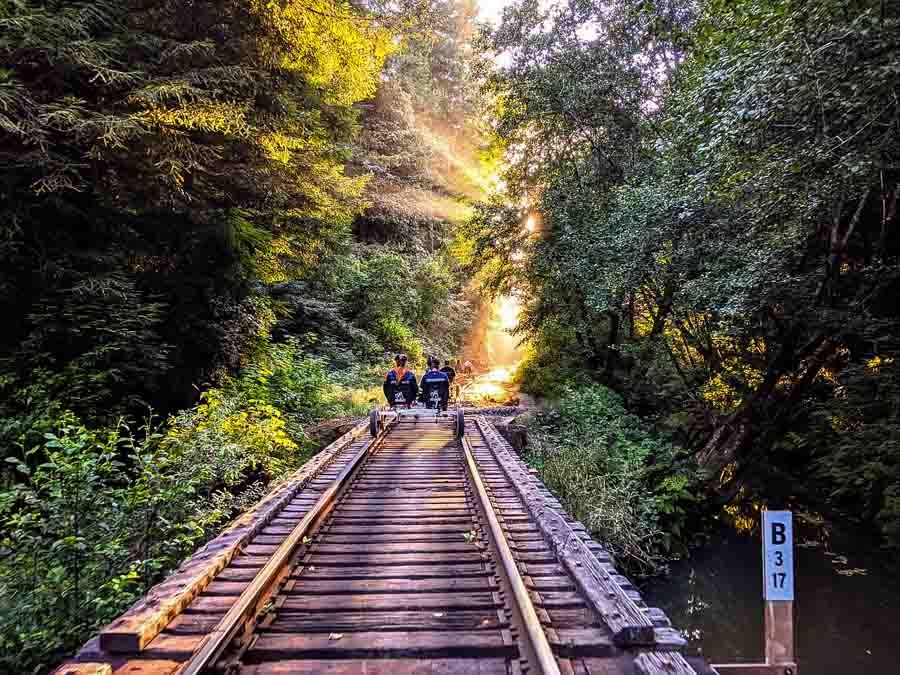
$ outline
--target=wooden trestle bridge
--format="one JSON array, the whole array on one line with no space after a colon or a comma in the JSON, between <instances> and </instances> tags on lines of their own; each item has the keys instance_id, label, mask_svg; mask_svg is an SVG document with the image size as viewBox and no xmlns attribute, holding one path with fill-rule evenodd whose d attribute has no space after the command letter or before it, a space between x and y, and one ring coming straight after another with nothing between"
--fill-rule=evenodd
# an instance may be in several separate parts
<instances>
[{"instance_id":1,"label":"wooden trestle bridge","mask_svg":"<svg viewBox=\"0 0 900 675\"><path fill-rule=\"evenodd\" d=\"M685 642L660 610L647 607L631 583L614 569L607 554L534 477L485 416L470 414L467 418L391 421L371 434L368 421L336 441L83 647L57 674L186 674L206 672L275 673L358 673L396 675L419 673L572 673L596 675L712 675L715 671L701 661L682 657Z\"/></svg>"}]
</instances>

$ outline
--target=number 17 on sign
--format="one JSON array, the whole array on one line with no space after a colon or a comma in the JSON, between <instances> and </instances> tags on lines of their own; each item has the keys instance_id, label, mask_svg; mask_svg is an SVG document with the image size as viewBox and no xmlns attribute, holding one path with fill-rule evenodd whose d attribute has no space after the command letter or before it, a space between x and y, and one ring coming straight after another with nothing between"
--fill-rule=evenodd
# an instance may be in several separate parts
<instances>
[{"instance_id":1,"label":"number 17 on sign","mask_svg":"<svg viewBox=\"0 0 900 675\"><path fill-rule=\"evenodd\" d=\"M763 545L764 599L770 601L794 601L793 539L792 534L792 515L790 511L767 511L763 511Z\"/></svg>"}]
</instances>

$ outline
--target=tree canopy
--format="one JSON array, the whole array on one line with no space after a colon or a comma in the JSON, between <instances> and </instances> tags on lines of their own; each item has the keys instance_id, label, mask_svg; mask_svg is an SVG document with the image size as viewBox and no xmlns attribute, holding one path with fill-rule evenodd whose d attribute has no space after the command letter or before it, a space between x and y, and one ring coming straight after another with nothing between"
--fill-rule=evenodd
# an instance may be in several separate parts
<instances>
[{"instance_id":1,"label":"tree canopy","mask_svg":"<svg viewBox=\"0 0 900 675\"><path fill-rule=\"evenodd\" d=\"M660 2L519 2L506 11L502 25L484 37L485 47L507 58L487 82L496 110L495 138L505 153L504 190L472 220L482 278L495 289L519 288L527 303L521 334L533 342L532 369L562 361L563 370L585 370L623 392L633 407L662 414L662 421L698 456L726 499L764 466L814 468L836 506L866 502L865 514L898 542L896 448L898 401L896 394L898 246L897 232L900 16L890 3L847 0ZM885 440L872 447L873 433Z\"/></svg>"}]
</instances>

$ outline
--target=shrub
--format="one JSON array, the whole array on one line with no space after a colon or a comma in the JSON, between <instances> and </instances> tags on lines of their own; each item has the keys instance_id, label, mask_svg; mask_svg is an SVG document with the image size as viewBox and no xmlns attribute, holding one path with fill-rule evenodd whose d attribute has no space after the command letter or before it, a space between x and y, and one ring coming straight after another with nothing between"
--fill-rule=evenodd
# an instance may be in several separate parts
<instances>
[{"instance_id":1,"label":"shrub","mask_svg":"<svg viewBox=\"0 0 900 675\"><path fill-rule=\"evenodd\" d=\"M41 444L26 449L22 458L6 458L21 475L22 481L0 493L0 668L15 672L46 668L78 646L87 636L121 612L150 586L161 572L172 567L231 516L240 501L220 487L240 471L228 465L230 454L218 452L219 465L210 462L204 450L173 443L155 429L147 429L139 441L125 425L99 430L88 429L72 414L63 415ZM44 460L33 469L27 460L36 455Z\"/></svg>"},{"instance_id":2,"label":"shrub","mask_svg":"<svg viewBox=\"0 0 900 675\"><path fill-rule=\"evenodd\" d=\"M770 463L785 465L792 471L806 471L815 481L812 485L817 491L817 497L845 518L867 525L878 531L891 548L900 548L900 449L900 364L895 351L887 351L874 355L862 350L856 354L846 353L839 372L833 369L820 378L818 401L812 402L805 424L797 424L775 447L776 451L767 458Z\"/></svg>"},{"instance_id":3,"label":"shrub","mask_svg":"<svg viewBox=\"0 0 900 675\"><path fill-rule=\"evenodd\" d=\"M379 319L377 326L377 330L379 338L390 352L406 352L412 365L423 361L424 351L421 341L415 337L412 330L396 317L390 316Z\"/></svg>"},{"instance_id":4,"label":"shrub","mask_svg":"<svg viewBox=\"0 0 900 675\"><path fill-rule=\"evenodd\" d=\"M105 423L142 406L161 387L170 368L170 347L161 340L159 329L164 320L165 305L141 292L133 279L117 273L73 281L71 287L48 294L35 304L28 319L31 329L14 354L0 360L0 442L38 441L43 433L42 416L59 414L54 404L77 411L83 418L94 417Z\"/></svg>"},{"instance_id":5,"label":"shrub","mask_svg":"<svg viewBox=\"0 0 900 675\"><path fill-rule=\"evenodd\" d=\"M207 448L209 452L230 452L233 458L227 464L241 472L268 480L276 479L301 465L317 449L304 432L305 427L323 419L368 413L372 392L367 391L361 396L346 380L340 381L330 371L324 359L306 354L297 338L278 344L267 343L236 378L226 378L222 386L203 393L200 404L172 418L169 436L185 446Z\"/></svg>"},{"instance_id":6,"label":"shrub","mask_svg":"<svg viewBox=\"0 0 900 675\"><path fill-rule=\"evenodd\" d=\"M584 366L584 358L574 346L574 337L570 328L552 327L528 342L524 356L520 362L515 374L515 380L524 392L541 396L552 400L564 397L573 387L589 385L590 380Z\"/></svg>"},{"instance_id":7,"label":"shrub","mask_svg":"<svg viewBox=\"0 0 900 675\"><path fill-rule=\"evenodd\" d=\"M538 468L540 477L556 495L570 514L584 523L623 568L638 574L656 573L662 569L666 557L683 547L679 538L695 501L695 475L690 457L652 429L650 423L628 412L617 394L599 384L577 389L569 389L553 406L529 419L529 449L526 460Z\"/></svg>"}]
</instances>

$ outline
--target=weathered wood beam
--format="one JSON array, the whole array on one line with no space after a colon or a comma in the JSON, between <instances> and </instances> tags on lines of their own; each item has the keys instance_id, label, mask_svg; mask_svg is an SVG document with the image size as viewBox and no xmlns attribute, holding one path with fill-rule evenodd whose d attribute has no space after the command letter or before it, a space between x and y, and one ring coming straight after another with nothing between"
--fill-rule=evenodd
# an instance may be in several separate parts
<instances>
[{"instance_id":1,"label":"weathered wood beam","mask_svg":"<svg viewBox=\"0 0 900 675\"><path fill-rule=\"evenodd\" d=\"M368 422L364 422L328 446L289 478L283 484L182 564L178 570L153 588L122 615L103 629L98 637L101 650L112 653L139 652L154 638L203 591L228 564L247 542L268 525L311 479L330 463L337 453L368 429Z\"/></svg>"},{"instance_id":2,"label":"weathered wood beam","mask_svg":"<svg viewBox=\"0 0 900 675\"><path fill-rule=\"evenodd\" d=\"M512 450L492 425L479 417L476 421L490 448L548 543L579 588L583 597L597 614L609 627L617 644L621 646L654 645L655 639L654 624L617 583L610 572L605 569L563 516L548 504L539 489L534 478L512 454Z\"/></svg>"}]
</instances>

